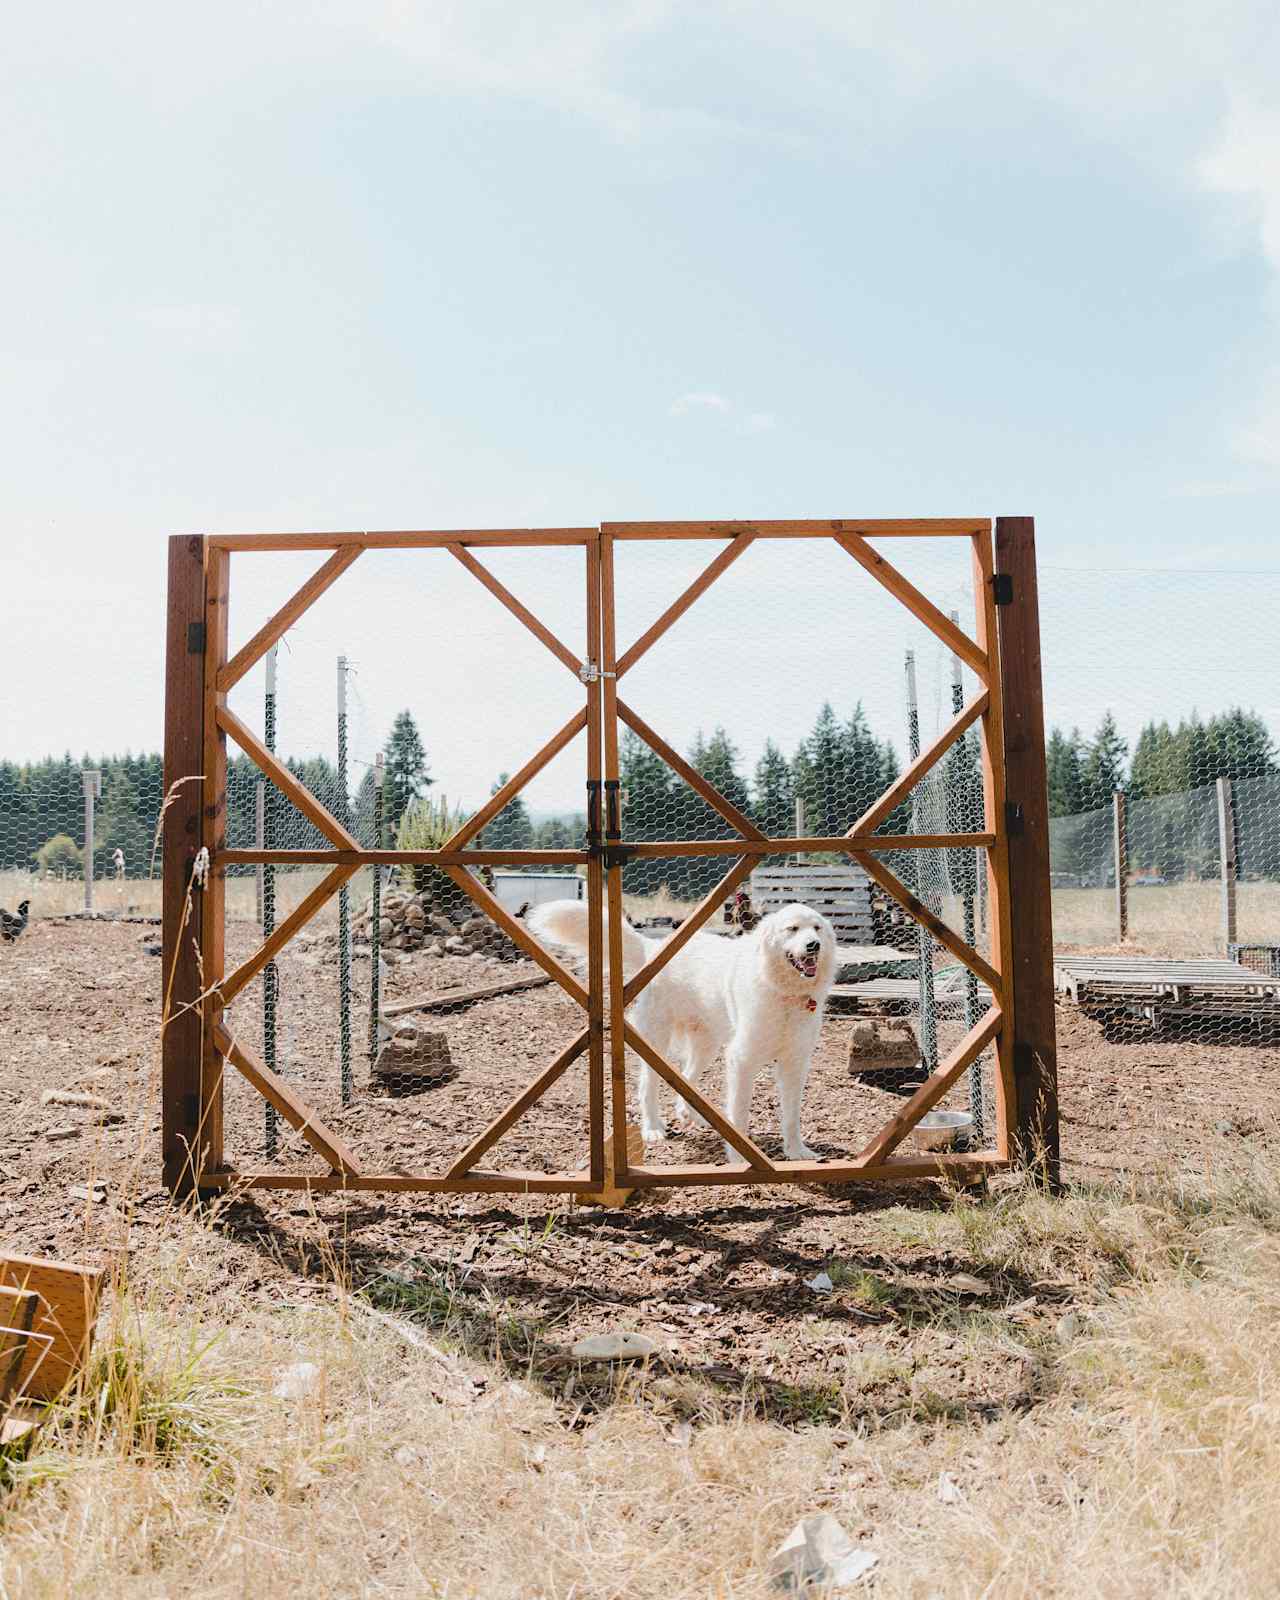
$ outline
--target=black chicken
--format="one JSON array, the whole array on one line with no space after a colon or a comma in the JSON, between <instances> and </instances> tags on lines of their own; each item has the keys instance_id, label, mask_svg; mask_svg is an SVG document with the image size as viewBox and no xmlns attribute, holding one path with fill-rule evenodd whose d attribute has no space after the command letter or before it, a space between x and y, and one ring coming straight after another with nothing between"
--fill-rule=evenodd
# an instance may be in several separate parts
<instances>
[{"instance_id":1,"label":"black chicken","mask_svg":"<svg viewBox=\"0 0 1280 1600\"><path fill-rule=\"evenodd\" d=\"M19 905L16 915L0 907L0 937L6 942L14 942L27 927L30 900L23 900Z\"/></svg>"}]
</instances>

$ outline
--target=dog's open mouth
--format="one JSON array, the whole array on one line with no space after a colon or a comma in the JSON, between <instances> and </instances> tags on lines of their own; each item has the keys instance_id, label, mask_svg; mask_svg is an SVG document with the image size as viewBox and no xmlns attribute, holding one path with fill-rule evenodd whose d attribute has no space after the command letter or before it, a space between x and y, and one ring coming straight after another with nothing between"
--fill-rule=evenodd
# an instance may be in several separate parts
<instances>
[{"instance_id":1,"label":"dog's open mouth","mask_svg":"<svg viewBox=\"0 0 1280 1600\"><path fill-rule=\"evenodd\" d=\"M818 954L804 954L797 956L789 952L787 958L794 968L807 978L811 980L816 977L818 966Z\"/></svg>"}]
</instances>

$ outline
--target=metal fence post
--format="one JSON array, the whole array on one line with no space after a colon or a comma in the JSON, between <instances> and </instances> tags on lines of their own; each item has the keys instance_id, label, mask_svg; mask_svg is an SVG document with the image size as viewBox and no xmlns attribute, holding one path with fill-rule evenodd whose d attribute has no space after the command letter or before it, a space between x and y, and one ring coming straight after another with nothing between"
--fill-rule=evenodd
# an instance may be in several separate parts
<instances>
[{"instance_id":1,"label":"metal fence post","mask_svg":"<svg viewBox=\"0 0 1280 1600\"><path fill-rule=\"evenodd\" d=\"M94 864L94 848L95 799L101 794L101 770L85 769L81 772L84 804L84 913L93 912Z\"/></svg>"},{"instance_id":2,"label":"metal fence post","mask_svg":"<svg viewBox=\"0 0 1280 1600\"><path fill-rule=\"evenodd\" d=\"M1124 792L1118 790L1113 793L1113 851L1117 943L1122 943L1128 938L1128 866L1126 802Z\"/></svg>"},{"instance_id":3,"label":"metal fence post","mask_svg":"<svg viewBox=\"0 0 1280 1600\"><path fill-rule=\"evenodd\" d=\"M1224 947L1229 951L1230 946L1237 942L1237 854L1234 806L1231 780L1221 776L1216 782L1218 822L1221 912L1221 930Z\"/></svg>"}]
</instances>

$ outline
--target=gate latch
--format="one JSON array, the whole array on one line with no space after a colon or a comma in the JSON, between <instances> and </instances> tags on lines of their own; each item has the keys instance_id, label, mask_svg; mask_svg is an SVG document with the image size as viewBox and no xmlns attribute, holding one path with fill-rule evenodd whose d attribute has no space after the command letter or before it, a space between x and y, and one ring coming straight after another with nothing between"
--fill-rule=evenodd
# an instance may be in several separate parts
<instances>
[{"instance_id":1,"label":"gate latch","mask_svg":"<svg viewBox=\"0 0 1280 1600\"><path fill-rule=\"evenodd\" d=\"M588 660L581 665L578 672L578 676L583 683L588 685L599 681L603 678L616 678L616 672L602 672L598 664L594 661Z\"/></svg>"}]
</instances>

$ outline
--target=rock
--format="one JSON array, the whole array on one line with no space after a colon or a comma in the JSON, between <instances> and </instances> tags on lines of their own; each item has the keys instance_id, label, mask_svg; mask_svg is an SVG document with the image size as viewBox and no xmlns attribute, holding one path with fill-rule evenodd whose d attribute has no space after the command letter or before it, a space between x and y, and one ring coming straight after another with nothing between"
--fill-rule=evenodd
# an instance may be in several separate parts
<instances>
[{"instance_id":1,"label":"rock","mask_svg":"<svg viewBox=\"0 0 1280 1600\"><path fill-rule=\"evenodd\" d=\"M854 1584L864 1578L878 1564L879 1556L865 1547L856 1547L840 1524L828 1513L818 1513L802 1519L772 1555L767 1570L775 1588L797 1591L810 1587L831 1589Z\"/></svg>"},{"instance_id":2,"label":"rock","mask_svg":"<svg viewBox=\"0 0 1280 1600\"><path fill-rule=\"evenodd\" d=\"M817 1293L827 1293L832 1291L834 1287L833 1281L827 1271L821 1271L811 1279L805 1280L806 1286Z\"/></svg>"},{"instance_id":3,"label":"rock","mask_svg":"<svg viewBox=\"0 0 1280 1600\"><path fill-rule=\"evenodd\" d=\"M91 1200L98 1203L106 1202L107 1196L107 1190L105 1182L96 1182L89 1186L81 1185L70 1186L67 1191L69 1197L75 1200L87 1201Z\"/></svg>"},{"instance_id":4,"label":"rock","mask_svg":"<svg viewBox=\"0 0 1280 1600\"><path fill-rule=\"evenodd\" d=\"M379 943L385 943L390 940L395 931L395 925L391 919L384 915L379 922Z\"/></svg>"},{"instance_id":5,"label":"rock","mask_svg":"<svg viewBox=\"0 0 1280 1600\"><path fill-rule=\"evenodd\" d=\"M480 915L475 915L464 921L458 930L461 935L467 936L479 934L487 935L492 932L497 931L487 917Z\"/></svg>"},{"instance_id":6,"label":"rock","mask_svg":"<svg viewBox=\"0 0 1280 1600\"><path fill-rule=\"evenodd\" d=\"M472 952L466 941L457 935L452 935L444 941L444 949L449 954L470 956Z\"/></svg>"},{"instance_id":7,"label":"rock","mask_svg":"<svg viewBox=\"0 0 1280 1600\"><path fill-rule=\"evenodd\" d=\"M410 927L422 928L426 922L426 915L420 904L410 903L405 912L404 920Z\"/></svg>"},{"instance_id":8,"label":"rock","mask_svg":"<svg viewBox=\"0 0 1280 1600\"><path fill-rule=\"evenodd\" d=\"M423 947L424 953L428 956L437 958L442 957L445 953L444 945L438 940L437 940Z\"/></svg>"},{"instance_id":9,"label":"rock","mask_svg":"<svg viewBox=\"0 0 1280 1600\"><path fill-rule=\"evenodd\" d=\"M571 1355L580 1360L628 1360L643 1359L657 1354L661 1348L655 1340L643 1334L627 1331L617 1331L589 1336L579 1340L571 1347Z\"/></svg>"},{"instance_id":10,"label":"rock","mask_svg":"<svg viewBox=\"0 0 1280 1600\"><path fill-rule=\"evenodd\" d=\"M310 1362L297 1362L284 1367L279 1371L272 1393L274 1397L284 1399L299 1399L314 1391L321 1376L320 1366Z\"/></svg>"},{"instance_id":11,"label":"rock","mask_svg":"<svg viewBox=\"0 0 1280 1600\"><path fill-rule=\"evenodd\" d=\"M944 1471L940 1473L937 1488L937 1494L939 1501L945 1504L956 1504L961 1502L963 1498L962 1492L957 1481L951 1473Z\"/></svg>"},{"instance_id":12,"label":"rock","mask_svg":"<svg viewBox=\"0 0 1280 1600\"><path fill-rule=\"evenodd\" d=\"M47 1130L45 1136L49 1141L60 1141L78 1138L80 1130L75 1126L64 1125Z\"/></svg>"},{"instance_id":13,"label":"rock","mask_svg":"<svg viewBox=\"0 0 1280 1600\"><path fill-rule=\"evenodd\" d=\"M454 924L448 918L434 912L428 917L429 924L434 931L446 937L452 936L455 931Z\"/></svg>"},{"instance_id":14,"label":"rock","mask_svg":"<svg viewBox=\"0 0 1280 1600\"><path fill-rule=\"evenodd\" d=\"M989 1295L993 1292L992 1286L983 1280L971 1274L963 1273L955 1273L947 1281L947 1286L961 1293L976 1295Z\"/></svg>"}]
</instances>

